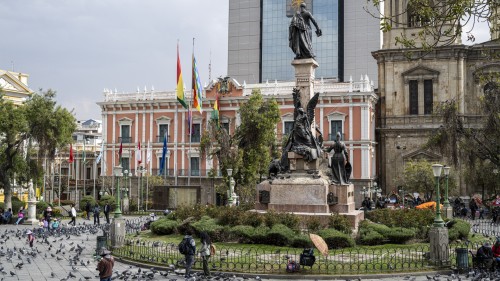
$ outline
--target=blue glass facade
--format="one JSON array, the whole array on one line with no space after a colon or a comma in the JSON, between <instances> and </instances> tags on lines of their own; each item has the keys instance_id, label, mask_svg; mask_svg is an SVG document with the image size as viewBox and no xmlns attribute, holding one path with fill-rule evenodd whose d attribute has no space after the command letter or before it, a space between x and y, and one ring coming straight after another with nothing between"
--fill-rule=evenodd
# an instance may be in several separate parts
<instances>
[{"instance_id":1,"label":"blue glass facade","mask_svg":"<svg viewBox=\"0 0 500 281\"><path fill-rule=\"evenodd\" d=\"M290 4L291 0L262 0L262 30L261 34L262 38L261 66L261 82L278 80L279 81L290 81L294 80L294 72L291 63L294 57L293 53L290 49L288 43L288 29L290 22ZM342 69L341 61L339 61L339 49L342 44L339 33L340 28L339 9L339 0L308 0L307 7L312 13L323 33L323 37L317 37L313 33L313 48L319 67L316 71L316 78L339 78L339 69Z\"/></svg>"}]
</instances>

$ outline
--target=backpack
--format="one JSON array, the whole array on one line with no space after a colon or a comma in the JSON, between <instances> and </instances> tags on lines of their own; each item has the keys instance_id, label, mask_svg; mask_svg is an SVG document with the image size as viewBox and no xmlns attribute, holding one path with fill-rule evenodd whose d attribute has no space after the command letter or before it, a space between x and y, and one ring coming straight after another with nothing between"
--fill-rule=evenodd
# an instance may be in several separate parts
<instances>
[{"instance_id":1,"label":"backpack","mask_svg":"<svg viewBox=\"0 0 500 281\"><path fill-rule=\"evenodd\" d=\"M287 263L286 272L291 273L297 272L298 271L300 266L295 262L295 261L291 260Z\"/></svg>"},{"instance_id":2,"label":"backpack","mask_svg":"<svg viewBox=\"0 0 500 281\"><path fill-rule=\"evenodd\" d=\"M189 238L185 238L179 243L178 248L180 253L184 255L186 255L190 253L191 251L190 239Z\"/></svg>"}]
</instances>

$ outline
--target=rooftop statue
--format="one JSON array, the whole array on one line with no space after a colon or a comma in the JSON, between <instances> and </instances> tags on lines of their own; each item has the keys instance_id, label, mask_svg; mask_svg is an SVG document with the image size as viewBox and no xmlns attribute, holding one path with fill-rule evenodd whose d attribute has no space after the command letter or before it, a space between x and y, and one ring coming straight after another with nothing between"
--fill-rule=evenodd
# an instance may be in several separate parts
<instances>
[{"instance_id":1,"label":"rooftop statue","mask_svg":"<svg viewBox=\"0 0 500 281\"><path fill-rule=\"evenodd\" d=\"M289 45L295 55L295 59L315 58L312 47L312 29L310 23L311 21L313 23L316 29L316 34L319 38L322 34L322 32L318 25L313 16L306 8L306 3L300 4L300 9L292 18L289 28Z\"/></svg>"}]
</instances>

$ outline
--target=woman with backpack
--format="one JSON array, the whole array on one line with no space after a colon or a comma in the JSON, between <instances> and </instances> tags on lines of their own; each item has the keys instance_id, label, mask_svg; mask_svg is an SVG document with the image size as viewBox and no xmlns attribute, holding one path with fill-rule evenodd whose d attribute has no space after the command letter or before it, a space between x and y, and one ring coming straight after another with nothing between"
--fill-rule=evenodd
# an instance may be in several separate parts
<instances>
[{"instance_id":1,"label":"woman with backpack","mask_svg":"<svg viewBox=\"0 0 500 281\"><path fill-rule=\"evenodd\" d=\"M211 240L209 236L205 231L200 234L200 238L201 248L199 252L202 258L202 261L204 274L206 278L210 277L210 271L208 265L208 261L210 257L211 252L210 248L211 242Z\"/></svg>"}]
</instances>

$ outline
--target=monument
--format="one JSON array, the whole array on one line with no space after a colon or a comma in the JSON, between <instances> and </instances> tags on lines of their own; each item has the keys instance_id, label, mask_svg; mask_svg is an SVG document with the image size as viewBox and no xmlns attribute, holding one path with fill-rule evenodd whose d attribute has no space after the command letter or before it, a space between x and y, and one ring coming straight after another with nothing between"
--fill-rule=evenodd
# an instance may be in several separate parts
<instances>
[{"instance_id":1,"label":"monument","mask_svg":"<svg viewBox=\"0 0 500 281\"><path fill-rule=\"evenodd\" d=\"M295 59L291 63L295 70L296 85L292 93L294 105L294 123L288 139L282 151L282 157L278 163L275 159L270 167L270 178L257 185L256 211L263 212L270 210L281 212L292 212L300 216L318 216L323 223L327 222L332 212L346 216L351 223L352 227L357 227L359 221L364 218L363 212L355 210L354 195L354 186L349 182L350 168L348 155L345 149L345 145L338 140L333 146L327 149L323 148L323 141L321 132L315 126L315 110L320 93L314 93L315 69L320 65L316 62L312 46L312 38L311 21L316 28L318 38L322 33L312 15L306 8L306 4L302 3L299 10L292 18L289 29L289 45L295 55ZM329 158L324 155L331 150L335 151L333 163L337 168L337 173L333 172L333 179L329 178L325 172L326 163Z\"/></svg>"},{"instance_id":2,"label":"monument","mask_svg":"<svg viewBox=\"0 0 500 281\"><path fill-rule=\"evenodd\" d=\"M28 224L34 225L38 225L38 221L36 217L36 202L37 204L35 193L33 186L33 182L34 181L30 180L28 188L28 218L25 223Z\"/></svg>"}]
</instances>

